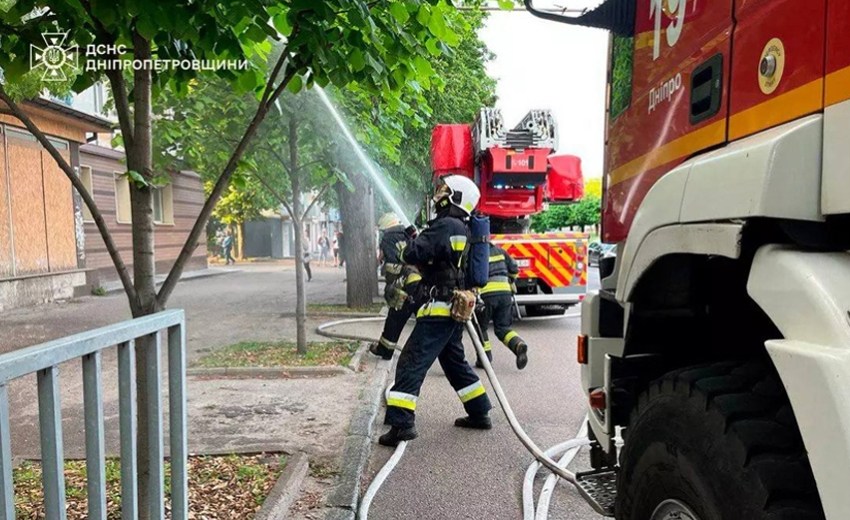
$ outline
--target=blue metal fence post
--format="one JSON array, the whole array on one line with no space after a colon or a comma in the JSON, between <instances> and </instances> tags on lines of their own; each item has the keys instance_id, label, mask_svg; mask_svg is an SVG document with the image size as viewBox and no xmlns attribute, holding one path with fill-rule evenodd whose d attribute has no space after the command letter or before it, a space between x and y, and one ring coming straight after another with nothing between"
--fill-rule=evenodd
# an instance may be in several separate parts
<instances>
[{"instance_id":1,"label":"blue metal fence post","mask_svg":"<svg viewBox=\"0 0 850 520\"><path fill-rule=\"evenodd\" d=\"M169 367L168 371L169 385L169 418L172 500L172 520L187 520L188 514L187 437L186 372L185 345L185 326L181 324L168 328L168 351Z\"/></svg>"},{"instance_id":2,"label":"blue metal fence post","mask_svg":"<svg viewBox=\"0 0 850 520\"><path fill-rule=\"evenodd\" d=\"M5 520L14 520L15 516L15 508L13 488L13 481L10 426L9 416L8 387L4 384L0 386L0 488L0 519Z\"/></svg>"},{"instance_id":3,"label":"blue metal fence post","mask_svg":"<svg viewBox=\"0 0 850 520\"><path fill-rule=\"evenodd\" d=\"M135 342L131 340L118 345L119 395L120 450L121 490L122 499L121 504L122 520L136 520L138 516L137 453L137 431L135 371Z\"/></svg>"},{"instance_id":4,"label":"blue metal fence post","mask_svg":"<svg viewBox=\"0 0 850 520\"><path fill-rule=\"evenodd\" d=\"M88 518L92 520L107 520L106 502L105 445L101 372L101 353L98 351L83 357L84 407L88 508Z\"/></svg>"},{"instance_id":5,"label":"blue metal fence post","mask_svg":"<svg viewBox=\"0 0 850 520\"><path fill-rule=\"evenodd\" d=\"M37 376L42 464L42 478L44 490L45 510L46 518L64 520L66 516L64 474L64 461L62 437L61 406L58 369L56 365L37 371Z\"/></svg>"}]
</instances>

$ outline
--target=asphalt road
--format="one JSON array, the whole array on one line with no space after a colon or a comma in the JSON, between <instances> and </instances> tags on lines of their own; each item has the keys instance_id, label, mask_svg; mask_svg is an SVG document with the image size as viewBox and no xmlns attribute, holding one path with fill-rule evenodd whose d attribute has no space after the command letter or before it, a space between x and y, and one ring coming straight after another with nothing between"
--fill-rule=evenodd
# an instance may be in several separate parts
<instances>
[{"instance_id":1,"label":"asphalt road","mask_svg":"<svg viewBox=\"0 0 850 520\"><path fill-rule=\"evenodd\" d=\"M522 518L522 484L525 471L533 459L513 434L492 392L494 429L486 432L460 430L453 426L453 420L463 414L463 408L436 363L429 373L421 393L417 415L419 438L409 443L404 457L381 489L373 502L369 517L373 520L432 520L474 519L513 520ZM530 344L530 362L524 371L515 368L512 354L499 344L494 343L494 368L517 416L531 438L544 449L573 437L580 426L585 413L583 408L584 398L579 386L579 369L575 361L575 339L579 331L576 307L568 311L568 316L555 319L517 322L514 329ZM552 499L549 518L553 520L601 520L570 486L560 483ZM393 451L376 444L366 480L370 481ZM535 483L535 495L539 493L546 473L541 472ZM597 287L596 270L592 269L591 289ZM474 358L471 343L467 341L467 359ZM490 391L483 369L478 371ZM385 431L386 426L379 426L378 433Z\"/></svg>"}]
</instances>

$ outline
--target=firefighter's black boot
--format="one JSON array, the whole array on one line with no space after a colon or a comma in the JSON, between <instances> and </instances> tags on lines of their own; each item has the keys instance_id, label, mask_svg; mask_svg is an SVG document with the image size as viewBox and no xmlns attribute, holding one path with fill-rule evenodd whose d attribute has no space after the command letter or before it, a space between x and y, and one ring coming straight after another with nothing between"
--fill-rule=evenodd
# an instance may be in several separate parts
<instances>
[{"instance_id":1,"label":"firefighter's black boot","mask_svg":"<svg viewBox=\"0 0 850 520\"><path fill-rule=\"evenodd\" d=\"M528 354L527 356L528 346L524 341L519 341L515 346L513 350L516 356L516 367L520 370L524 369L528 362Z\"/></svg>"},{"instance_id":2,"label":"firefighter's black boot","mask_svg":"<svg viewBox=\"0 0 850 520\"><path fill-rule=\"evenodd\" d=\"M469 416L456 419L454 424L458 427L472 429L488 430L492 428L492 423L489 415L484 415L480 416Z\"/></svg>"},{"instance_id":3,"label":"firefighter's black boot","mask_svg":"<svg viewBox=\"0 0 850 520\"><path fill-rule=\"evenodd\" d=\"M381 436L380 436L378 441L382 446L395 447L402 441L409 441L415 439L418 435L415 427L405 428L404 429L393 426L388 432Z\"/></svg>"},{"instance_id":4,"label":"firefighter's black boot","mask_svg":"<svg viewBox=\"0 0 850 520\"><path fill-rule=\"evenodd\" d=\"M485 368L479 356L476 359L475 367L481 369ZM493 359L492 352L490 351L486 351L487 359L492 363Z\"/></svg>"},{"instance_id":5,"label":"firefighter's black boot","mask_svg":"<svg viewBox=\"0 0 850 520\"><path fill-rule=\"evenodd\" d=\"M374 355L378 356L385 360L390 360L392 357L394 352L393 349L388 348L383 345L379 343L372 343L369 347L369 351Z\"/></svg>"}]
</instances>

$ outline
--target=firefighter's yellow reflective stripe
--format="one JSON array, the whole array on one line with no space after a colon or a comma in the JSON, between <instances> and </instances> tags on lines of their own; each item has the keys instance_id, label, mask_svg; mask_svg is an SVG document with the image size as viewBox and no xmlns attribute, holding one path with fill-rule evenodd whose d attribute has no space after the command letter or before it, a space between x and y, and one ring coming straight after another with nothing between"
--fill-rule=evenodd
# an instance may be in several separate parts
<instances>
[{"instance_id":1,"label":"firefighter's yellow reflective stripe","mask_svg":"<svg viewBox=\"0 0 850 520\"><path fill-rule=\"evenodd\" d=\"M510 342L514 338L518 337L518 333L512 330L505 334L505 335L502 341L506 344Z\"/></svg>"},{"instance_id":2,"label":"firefighter's yellow reflective stripe","mask_svg":"<svg viewBox=\"0 0 850 520\"><path fill-rule=\"evenodd\" d=\"M460 398L461 402L465 403L482 395L485 394L485 389L482 383L479 381L462 389L456 392Z\"/></svg>"},{"instance_id":3,"label":"firefighter's yellow reflective stripe","mask_svg":"<svg viewBox=\"0 0 850 520\"><path fill-rule=\"evenodd\" d=\"M447 302L433 301L422 306L417 313L417 318L426 317L451 317L451 304Z\"/></svg>"},{"instance_id":4,"label":"firefighter's yellow reflective stripe","mask_svg":"<svg viewBox=\"0 0 850 520\"><path fill-rule=\"evenodd\" d=\"M467 237L463 235L456 235L450 237L451 246L453 251L457 252L461 252L465 249L467 241Z\"/></svg>"},{"instance_id":5,"label":"firefighter's yellow reflective stripe","mask_svg":"<svg viewBox=\"0 0 850 520\"><path fill-rule=\"evenodd\" d=\"M397 348L397 344L388 340L382 336L379 340L379 344L380 344L387 348L391 349L395 349Z\"/></svg>"},{"instance_id":6,"label":"firefighter's yellow reflective stripe","mask_svg":"<svg viewBox=\"0 0 850 520\"><path fill-rule=\"evenodd\" d=\"M509 273L508 277L509 276L512 279L516 279L519 273Z\"/></svg>"},{"instance_id":7,"label":"firefighter's yellow reflective stripe","mask_svg":"<svg viewBox=\"0 0 850 520\"><path fill-rule=\"evenodd\" d=\"M390 391L387 398L387 406L393 406L413 411L416 409L417 396L401 392Z\"/></svg>"},{"instance_id":8,"label":"firefighter's yellow reflective stripe","mask_svg":"<svg viewBox=\"0 0 850 520\"><path fill-rule=\"evenodd\" d=\"M493 263L505 260L505 256L501 254L497 255L494 255L489 257L489 263Z\"/></svg>"},{"instance_id":9,"label":"firefighter's yellow reflective stripe","mask_svg":"<svg viewBox=\"0 0 850 520\"><path fill-rule=\"evenodd\" d=\"M480 290L480 294L484 295L485 294L499 292L511 292L510 282L488 282L485 287Z\"/></svg>"},{"instance_id":10,"label":"firefighter's yellow reflective stripe","mask_svg":"<svg viewBox=\"0 0 850 520\"><path fill-rule=\"evenodd\" d=\"M407 285L418 282L422 280L422 276L420 274L416 273L413 273L409 274L405 281L405 285Z\"/></svg>"},{"instance_id":11,"label":"firefighter's yellow reflective stripe","mask_svg":"<svg viewBox=\"0 0 850 520\"><path fill-rule=\"evenodd\" d=\"M491 351L492 349L492 345L490 340L488 340L484 342L483 347L485 351Z\"/></svg>"},{"instance_id":12,"label":"firefighter's yellow reflective stripe","mask_svg":"<svg viewBox=\"0 0 850 520\"><path fill-rule=\"evenodd\" d=\"M401 273L403 266L402 264L392 263L386 263L385 266L385 271L391 274L397 274Z\"/></svg>"}]
</instances>

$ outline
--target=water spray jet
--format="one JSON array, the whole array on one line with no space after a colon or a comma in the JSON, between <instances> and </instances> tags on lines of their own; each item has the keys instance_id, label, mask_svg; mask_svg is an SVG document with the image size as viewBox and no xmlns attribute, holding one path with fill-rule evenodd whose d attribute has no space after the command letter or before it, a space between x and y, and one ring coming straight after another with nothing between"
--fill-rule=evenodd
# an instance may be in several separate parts
<instances>
[{"instance_id":1,"label":"water spray jet","mask_svg":"<svg viewBox=\"0 0 850 520\"><path fill-rule=\"evenodd\" d=\"M375 165L366 154L350 130L339 112L322 87L315 85L315 89L319 97L330 113L348 141L365 170L394 212L397 214L405 227L410 226L411 222L406 215L387 183L386 177L377 169Z\"/></svg>"}]
</instances>

